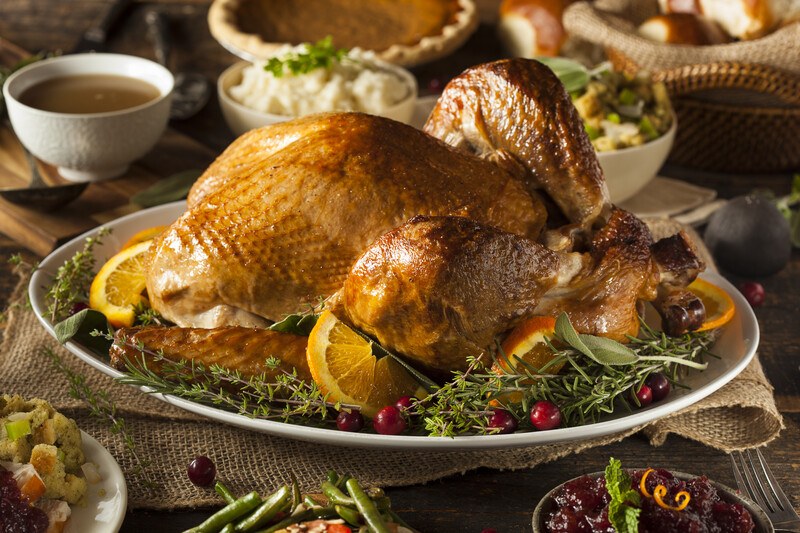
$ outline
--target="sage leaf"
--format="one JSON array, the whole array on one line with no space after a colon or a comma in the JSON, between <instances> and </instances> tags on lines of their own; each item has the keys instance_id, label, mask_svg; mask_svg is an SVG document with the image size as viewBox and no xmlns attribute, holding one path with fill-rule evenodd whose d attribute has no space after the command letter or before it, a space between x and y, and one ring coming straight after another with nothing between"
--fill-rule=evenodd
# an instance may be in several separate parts
<instances>
[{"instance_id":1,"label":"sage leaf","mask_svg":"<svg viewBox=\"0 0 800 533\"><path fill-rule=\"evenodd\" d=\"M171 175L160 180L147 189L138 193L131 198L131 202L146 208L155 206L185 198L198 177L202 174L202 171L197 169L191 169Z\"/></svg>"},{"instance_id":2,"label":"sage leaf","mask_svg":"<svg viewBox=\"0 0 800 533\"><path fill-rule=\"evenodd\" d=\"M566 58L558 57L548 57L541 56L534 58L549 67L560 80L568 93L572 93L582 90L588 85L591 76L587 68L580 63Z\"/></svg>"},{"instance_id":3,"label":"sage leaf","mask_svg":"<svg viewBox=\"0 0 800 533\"><path fill-rule=\"evenodd\" d=\"M572 325L568 316L564 311L557 317L554 331L558 338L578 351L595 361L599 362L589 347L586 346L577 332Z\"/></svg>"},{"instance_id":4,"label":"sage leaf","mask_svg":"<svg viewBox=\"0 0 800 533\"><path fill-rule=\"evenodd\" d=\"M55 336L59 343L64 344L69 341L72 340L101 355L107 356L112 342L102 336L92 335L92 332L97 331L103 332L108 330L108 324L105 315L93 309L84 309L56 324L54 327Z\"/></svg>"},{"instance_id":5,"label":"sage leaf","mask_svg":"<svg viewBox=\"0 0 800 533\"><path fill-rule=\"evenodd\" d=\"M377 358L390 357L412 375L417 382L423 387L428 394L430 394L440 387L437 384L402 358L393 353L384 347L365 333L357 329L352 328L357 334L370 343L372 352Z\"/></svg>"},{"instance_id":6,"label":"sage leaf","mask_svg":"<svg viewBox=\"0 0 800 533\"><path fill-rule=\"evenodd\" d=\"M639 356L630 348L612 339L590 335L582 334L577 334L586 347L588 347L594 356L593 359L603 365L610 366L633 364L639 360Z\"/></svg>"},{"instance_id":7,"label":"sage leaf","mask_svg":"<svg viewBox=\"0 0 800 533\"><path fill-rule=\"evenodd\" d=\"M294 314L288 315L282 320L271 325L268 329L281 332L290 333L302 336L308 336L316 323L319 315L313 314Z\"/></svg>"}]
</instances>

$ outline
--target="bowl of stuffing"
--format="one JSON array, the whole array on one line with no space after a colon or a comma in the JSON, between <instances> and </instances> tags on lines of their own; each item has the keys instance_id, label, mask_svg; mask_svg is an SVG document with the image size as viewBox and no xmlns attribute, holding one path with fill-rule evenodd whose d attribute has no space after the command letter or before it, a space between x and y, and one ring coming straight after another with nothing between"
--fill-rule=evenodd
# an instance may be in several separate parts
<instances>
[{"instance_id":1,"label":"bowl of stuffing","mask_svg":"<svg viewBox=\"0 0 800 533\"><path fill-rule=\"evenodd\" d=\"M658 468L634 469L623 469L619 460L611 458L604 472L588 474L572 479L554 488L545 495L534 510L532 525L534 533L579 532L595 532L621 530L635 522L639 531L679 532L692 531L724 531L732 533L770 533L775 531L769 519L759 506L730 488L707 478Z\"/></svg>"},{"instance_id":2,"label":"bowl of stuffing","mask_svg":"<svg viewBox=\"0 0 800 533\"><path fill-rule=\"evenodd\" d=\"M666 88L662 83L652 82L648 74L643 71L633 76L612 70L610 64L604 63L590 70L569 58L536 58L549 66L559 77L570 94L596 152L606 180L612 202L620 203L639 193L655 176L667 158L673 145L677 128L677 123Z\"/></svg>"},{"instance_id":3,"label":"bowl of stuffing","mask_svg":"<svg viewBox=\"0 0 800 533\"><path fill-rule=\"evenodd\" d=\"M236 63L224 71L218 79L218 92L221 109L229 128L238 135L255 128L315 113L339 111L352 111L379 115L407 123L411 120L417 96L417 81L408 70L382 61L372 52L355 49L347 50L335 49L328 39L313 43L281 47L273 57L253 63L245 61Z\"/></svg>"}]
</instances>

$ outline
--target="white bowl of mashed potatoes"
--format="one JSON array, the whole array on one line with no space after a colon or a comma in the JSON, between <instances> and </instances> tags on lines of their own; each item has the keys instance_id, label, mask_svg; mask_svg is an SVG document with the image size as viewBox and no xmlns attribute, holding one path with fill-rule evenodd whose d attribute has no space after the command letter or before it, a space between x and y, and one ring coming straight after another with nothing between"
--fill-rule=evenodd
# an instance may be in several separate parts
<instances>
[{"instance_id":1,"label":"white bowl of mashed potatoes","mask_svg":"<svg viewBox=\"0 0 800 533\"><path fill-rule=\"evenodd\" d=\"M238 62L224 71L218 79L218 95L223 115L230 129L238 135L255 128L315 113L338 111L354 111L384 116L407 124L412 118L417 95L417 81L408 70L377 59L373 53L352 49L340 60L333 60L327 68L316 68L305 73L294 73L287 71L277 77L266 67L266 63ZM276 57L302 49L303 45L287 47L277 53Z\"/></svg>"}]
</instances>

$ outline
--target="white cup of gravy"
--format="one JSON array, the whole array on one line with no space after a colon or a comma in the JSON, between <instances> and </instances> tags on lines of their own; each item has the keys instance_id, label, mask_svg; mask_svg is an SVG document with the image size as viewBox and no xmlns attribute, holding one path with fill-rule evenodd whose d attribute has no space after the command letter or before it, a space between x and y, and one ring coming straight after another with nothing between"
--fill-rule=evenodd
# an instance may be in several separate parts
<instances>
[{"instance_id":1,"label":"white cup of gravy","mask_svg":"<svg viewBox=\"0 0 800 533\"><path fill-rule=\"evenodd\" d=\"M168 119L174 80L169 70L154 62L140 57L116 54L87 53L57 57L36 62L12 74L2 88L11 123L21 143L38 158L57 167L60 174L68 180L78 182L96 181L117 177L125 173L131 163L151 150L165 130Z\"/></svg>"}]
</instances>

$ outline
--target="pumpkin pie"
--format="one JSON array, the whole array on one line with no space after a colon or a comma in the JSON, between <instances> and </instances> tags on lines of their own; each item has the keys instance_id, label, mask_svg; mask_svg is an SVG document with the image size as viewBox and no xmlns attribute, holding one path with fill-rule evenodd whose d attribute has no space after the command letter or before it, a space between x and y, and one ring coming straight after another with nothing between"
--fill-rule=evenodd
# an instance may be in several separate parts
<instances>
[{"instance_id":1,"label":"pumpkin pie","mask_svg":"<svg viewBox=\"0 0 800 533\"><path fill-rule=\"evenodd\" d=\"M382 59L400 65L411 66L438 59L452 52L466 40L479 24L474 0L214 0L209 10L208 21L212 36L226 48L235 54L250 60L268 57L283 45L318 41L330 35L335 46L348 49L356 47L373 51Z\"/></svg>"}]
</instances>

